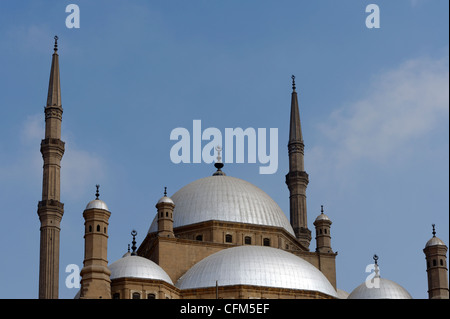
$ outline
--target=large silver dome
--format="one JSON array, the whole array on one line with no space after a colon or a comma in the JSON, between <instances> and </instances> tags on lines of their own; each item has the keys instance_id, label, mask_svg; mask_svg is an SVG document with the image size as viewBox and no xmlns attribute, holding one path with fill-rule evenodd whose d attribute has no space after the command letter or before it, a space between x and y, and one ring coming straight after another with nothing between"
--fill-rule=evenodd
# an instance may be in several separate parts
<instances>
[{"instance_id":1,"label":"large silver dome","mask_svg":"<svg viewBox=\"0 0 450 319\"><path fill-rule=\"evenodd\" d=\"M388 279L383 278L379 278L379 287L374 287L368 288L365 282L360 285L351 292L347 299L412 299L411 295L400 285Z\"/></svg>"},{"instance_id":2,"label":"large silver dome","mask_svg":"<svg viewBox=\"0 0 450 319\"><path fill-rule=\"evenodd\" d=\"M297 256L282 250L270 247L260 246L239 246L220 251L205 258L192 267L177 281L176 286L180 289L192 289L206 287L214 287L217 279L219 286L236 285L247 285L316 291L335 297L337 297L337 293L331 284L323 274L318 269L308 262Z\"/></svg>"},{"instance_id":3,"label":"large silver dome","mask_svg":"<svg viewBox=\"0 0 450 319\"><path fill-rule=\"evenodd\" d=\"M158 265L152 261L146 258L138 256L134 256L126 254L122 258L116 261L108 266L111 272L110 279L123 278L135 278L148 279L161 280L173 285L172 281L166 272Z\"/></svg>"},{"instance_id":4,"label":"large silver dome","mask_svg":"<svg viewBox=\"0 0 450 319\"><path fill-rule=\"evenodd\" d=\"M264 225L281 227L290 233L295 236L292 228L286 216L276 202L262 190L250 183L238 178L222 175L203 178L195 181L187 185L175 193L171 198L175 204L174 213L174 228L210 220L215 220ZM149 233L157 231L157 222L156 217L150 227Z\"/></svg>"}]
</instances>

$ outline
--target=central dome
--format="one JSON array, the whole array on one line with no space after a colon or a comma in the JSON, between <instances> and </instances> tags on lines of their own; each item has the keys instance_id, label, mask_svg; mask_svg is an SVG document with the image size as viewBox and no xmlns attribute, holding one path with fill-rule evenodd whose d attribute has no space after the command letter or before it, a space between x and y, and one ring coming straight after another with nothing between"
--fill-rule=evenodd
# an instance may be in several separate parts
<instances>
[{"instance_id":1,"label":"central dome","mask_svg":"<svg viewBox=\"0 0 450 319\"><path fill-rule=\"evenodd\" d=\"M286 216L281 209L272 198L259 188L248 182L238 178L222 175L203 178L195 181L187 185L175 193L171 198L175 204L174 214L174 228L206 221L213 220L281 227L294 236L294 232ZM149 230L149 233L157 231L157 220L156 216Z\"/></svg>"}]
</instances>

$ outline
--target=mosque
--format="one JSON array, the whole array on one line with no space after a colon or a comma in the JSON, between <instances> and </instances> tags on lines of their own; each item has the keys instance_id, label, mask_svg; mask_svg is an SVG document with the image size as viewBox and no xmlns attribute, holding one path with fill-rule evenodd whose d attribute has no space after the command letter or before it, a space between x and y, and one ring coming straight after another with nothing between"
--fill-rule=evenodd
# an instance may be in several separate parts
<instances>
[{"instance_id":1,"label":"mosque","mask_svg":"<svg viewBox=\"0 0 450 319\"><path fill-rule=\"evenodd\" d=\"M132 232L132 247L118 260L109 263L107 258L109 217L114 213L100 197L98 185L95 199L88 203L83 213L85 222L83 267L81 271L81 287L75 298L86 299L210 299L218 298L254 299L410 299L411 295L396 282L379 277L377 259L374 255L375 273L370 282L364 282L349 293L338 289L336 282L336 254L332 248L332 221L323 211L313 219L315 248L311 248L312 232L308 227L307 217L306 192L309 178L304 166L304 146L295 81L292 76L290 130L288 143L289 169L285 181L290 193L290 216L289 220L274 200L258 187L244 180L226 174L226 169L218 157L210 176L202 177L183 187L169 197L165 191L161 198L155 198L156 214L140 247L136 246L136 231ZM60 202L60 164L66 144L61 140L62 113L57 37L55 37L45 115L45 137L40 144L43 158L43 180L42 199L38 204L38 214L41 226L40 233L39 299L58 299L59 276L60 224L64 211L64 204ZM423 250L427 264L428 294L430 299L448 299L447 245L436 235L433 225L433 235Z\"/></svg>"}]
</instances>

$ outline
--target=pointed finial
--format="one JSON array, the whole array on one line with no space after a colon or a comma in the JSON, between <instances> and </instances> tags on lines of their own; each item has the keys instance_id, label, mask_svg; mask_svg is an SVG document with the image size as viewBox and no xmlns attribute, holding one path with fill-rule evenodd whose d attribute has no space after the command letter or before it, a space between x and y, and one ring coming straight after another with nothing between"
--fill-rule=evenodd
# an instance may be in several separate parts
<instances>
[{"instance_id":1,"label":"pointed finial","mask_svg":"<svg viewBox=\"0 0 450 319\"><path fill-rule=\"evenodd\" d=\"M324 212L323 205L321 205L321 212L323 215Z\"/></svg>"},{"instance_id":2,"label":"pointed finial","mask_svg":"<svg viewBox=\"0 0 450 319\"><path fill-rule=\"evenodd\" d=\"M127 250L129 254L130 252L130 244L128 244L128 250Z\"/></svg>"},{"instance_id":3,"label":"pointed finial","mask_svg":"<svg viewBox=\"0 0 450 319\"><path fill-rule=\"evenodd\" d=\"M137 255L136 252L136 245L135 236L137 235L137 231L136 230L132 230L131 235L133 236L132 247L131 246L132 250L131 255L133 256Z\"/></svg>"},{"instance_id":4,"label":"pointed finial","mask_svg":"<svg viewBox=\"0 0 450 319\"><path fill-rule=\"evenodd\" d=\"M293 75L291 76L292 80L292 88L295 93L296 86L295 85L295 75Z\"/></svg>"},{"instance_id":5,"label":"pointed finial","mask_svg":"<svg viewBox=\"0 0 450 319\"><path fill-rule=\"evenodd\" d=\"M99 198L99 194L100 196L99 192L99 188L100 186L98 183L96 186L96 192L95 197L96 195L96 200L100 199Z\"/></svg>"},{"instance_id":6,"label":"pointed finial","mask_svg":"<svg viewBox=\"0 0 450 319\"><path fill-rule=\"evenodd\" d=\"M435 224L432 224L433 232L432 230L433 237L436 237Z\"/></svg>"},{"instance_id":7,"label":"pointed finial","mask_svg":"<svg viewBox=\"0 0 450 319\"><path fill-rule=\"evenodd\" d=\"M58 48L57 39L58 41L58 36L55 35L54 38L55 42L54 47L55 54L57 52Z\"/></svg>"},{"instance_id":8,"label":"pointed finial","mask_svg":"<svg viewBox=\"0 0 450 319\"><path fill-rule=\"evenodd\" d=\"M167 197L167 187L164 187L164 196Z\"/></svg>"}]
</instances>

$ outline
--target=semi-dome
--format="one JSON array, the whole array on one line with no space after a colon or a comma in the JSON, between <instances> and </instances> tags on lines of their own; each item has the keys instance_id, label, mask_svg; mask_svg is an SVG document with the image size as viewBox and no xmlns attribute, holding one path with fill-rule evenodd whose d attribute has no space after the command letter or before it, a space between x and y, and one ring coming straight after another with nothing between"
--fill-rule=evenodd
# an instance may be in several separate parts
<instances>
[{"instance_id":1,"label":"semi-dome","mask_svg":"<svg viewBox=\"0 0 450 319\"><path fill-rule=\"evenodd\" d=\"M379 281L379 286L372 287L371 285L366 285L366 282L364 282L353 290L347 298L348 299L412 299L411 295L404 288L398 284L388 279L378 277Z\"/></svg>"},{"instance_id":2,"label":"semi-dome","mask_svg":"<svg viewBox=\"0 0 450 319\"><path fill-rule=\"evenodd\" d=\"M126 254L122 258L116 261L107 267L112 271L110 276L111 280L119 278L135 278L146 279L161 280L173 285L172 281L166 272L158 265L152 261L146 258L134 255Z\"/></svg>"},{"instance_id":3,"label":"semi-dome","mask_svg":"<svg viewBox=\"0 0 450 319\"><path fill-rule=\"evenodd\" d=\"M109 211L108 207L107 207L106 203L101 200L97 199L90 201L87 205L85 209L93 209L93 208L97 209L101 209Z\"/></svg>"},{"instance_id":4,"label":"semi-dome","mask_svg":"<svg viewBox=\"0 0 450 319\"><path fill-rule=\"evenodd\" d=\"M171 197L175 205L173 214L174 218L173 228L211 220L225 221L281 227L291 234L295 236L292 228L286 216L278 205L272 198L259 188L248 182L238 178L222 175L203 178L195 181L182 188ZM156 217L150 227L149 233L157 231L157 222Z\"/></svg>"},{"instance_id":5,"label":"semi-dome","mask_svg":"<svg viewBox=\"0 0 450 319\"><path fill-rule=\"evenodd\" d=\"M300 257L280 249L262 246L240 246L222 250L207 257L199 262L190 269L177 281L176 286L180 289L191 289L207 287L214 287L217 281L219 286L238 285L246 285L315 291L317 291L337 298L337 293L331 284L323 274L314 266Z\"/></svg>"}]
</instances>

